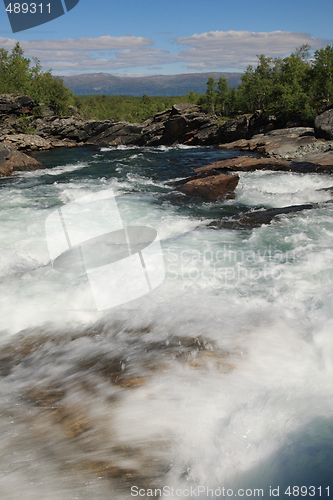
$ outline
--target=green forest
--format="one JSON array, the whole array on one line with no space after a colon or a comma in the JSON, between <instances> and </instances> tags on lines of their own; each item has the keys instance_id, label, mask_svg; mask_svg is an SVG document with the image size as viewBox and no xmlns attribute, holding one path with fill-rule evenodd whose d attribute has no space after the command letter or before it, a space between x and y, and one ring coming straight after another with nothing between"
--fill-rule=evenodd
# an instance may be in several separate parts
<instances>
[{"instance_id":1,"label":"green forest","mask_svg":"<svg viewBox=\"0 0 333 500\"><path fill-rule=\"evenodd\" d=\"M251 114L259 110L268 116L273 114L281 116L288 120L297 120L306 123L311 123L316 115L333 106L333 45L316 51L311 55L309 45L303 45L288 57L275 59L261 55L257 56L258 62L256 67L249 66L242 76L241 83L237 88L229 86L226 78L221 78L216 82L212 76L208 80L205 94L199 95L190 90L186 96L164 97L153 97L145 95L141 97L100 95L88 96L76 96L64 86L61 79L53 76L51 71L42 71L39 60L26 58L18 42L10 53L4 49L0 49L0 93L12 93L19 92L31 96L36 102L35 113L39 114L46 106L59 115L70 115L74 113L85 119L94 119L101 120L111 118L117 121L125 121L141 123L155 114L170 108L173 104L185 101L200 105L203 111L209 114L215 114L223 119L242 113Z\"/></svg>"},{"instance_id":2,"label":"green forest","mask_svg":"<svg viewBox=\"0 0 333 500\"><path fill-rule=\"evenodd\" d=\"M310 45L303 45L288 57L273 59L264 55L257 56L258 60L256 68L249 66L242 76L241 83L237 89L228 87L226 79L221 78L217 83L212 77L208 79L206 95L199 97L198 102L206 112L213 113L223 116L231 116L237 113L253 113L258 110L268 115L278 114L283 116L287 119L297 119L307 122L313 121L314 117L329 108L333 106L333 46L328 46L314 52L314 56L310 57Z\"/></svg>"},{"instance_id":3,"label":"green forest","mask_svg":"<svg viewBox=\"0 0 333 500\"><path fill-rule=\"evenodd\" d=\"M83 96L75 96L75 106L82 118L87 119L91 119L102 120L111 118L117 121L128 121L132 123L141 123L158 113L168 109L174 104L182 102L190 102L190 96L150 96L144 95L141 97L134 96L88 95Z\"/></svg>"},{"instance_id":4,"label":"green forest","mask_svg":"<svg viewBox=\"0 0 333 500\"><path fill-rule=\"evenodd\" d=\"M63 84L61 79L52 76L51 71L42 71L40 61L36 58L31 59L24 57L24 52L19 43L16 44L10 53L1 47L0 52L0 94L9 93L23 93L33 98L36 103L36 115L40 112L42 107L48 107L53 108L54 112L60 115L68 114L69 106L74 104L74 96Z\"/></svg>"}]
</instances>

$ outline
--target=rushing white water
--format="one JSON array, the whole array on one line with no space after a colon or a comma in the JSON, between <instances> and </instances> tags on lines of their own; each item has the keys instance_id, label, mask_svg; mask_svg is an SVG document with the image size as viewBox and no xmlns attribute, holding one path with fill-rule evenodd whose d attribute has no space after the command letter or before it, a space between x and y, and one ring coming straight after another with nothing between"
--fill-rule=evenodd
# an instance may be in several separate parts
<instances>
[{"instance_id":1,"label":"rushing white water","mask_svg":"<svg viewBox=\"0 0 333 500\"><path fill-rule=\"evenodd\" d=\"M1 342L0 431L1 454L0 498L5 500L32 499L59 500L86 499L101 500L156 496L184 498L231 498L239 496L269 498L275 496L288 499L287 488L305 498L333 495L332 467L333 437L333 247L333 205L323 203L330 199L330 191L319 190L332 185L329 175L267 172L241 173L235 200L206 204L170 197L172 189L166 181L186 175L192 168L218 159L222 153L208 148L107 148L46 154L41 160L49 161L49 170L18 174L1 182L0 213L0 320ZM113 188L122 218L129 225L151 226L158 231L165 261L166 279L157 289L135 301L102 313L81 306L89 301L85 278L77 275L57 273L51 266L45 235L45 220L54 209L78 198L108 188ZM235 214L241 207L280 207L311 202L322 204L318 208L280 217L259 228L238 231L226 229L214 230L207 226L213 220Z\"/></svg>"}]
</instances>

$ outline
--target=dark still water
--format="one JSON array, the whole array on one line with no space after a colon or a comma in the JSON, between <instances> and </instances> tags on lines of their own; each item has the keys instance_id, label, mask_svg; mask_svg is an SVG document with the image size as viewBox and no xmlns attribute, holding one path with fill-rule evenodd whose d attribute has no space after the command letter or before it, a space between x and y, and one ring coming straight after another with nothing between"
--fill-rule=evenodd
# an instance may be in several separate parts
<instances>
[{"instance_id":1,"label":"dark still water","mask_svg":"<svg viewBox=\"0 0 333 500\"><path fill-rule=\"evenodd\" d=\"M35 153L35 157L47 166L46 170L17 174L0 182L0 432L0 500L104 500L140 497L189 498L280 497L327 498L333 495L333 209L332 204L278 218L270 224L247 230L211 229L208 223L256 207L278 207L330 200L330 192L317 190L333 185L329 175L261 171L241 174L234 199L215 203L198 202L173 193L168 181L188 176L192 169L231 155L211 148L179 147L74 149ZM91 238L97 237L109 222L105 208L117 207L112 223L121 221L125 227L153 228L146 238L157 233L163 262L163 275L155 253L142 253L151 287L144 294L135 278L129 289L137 298L109 308L94 308L95 294L89 272L58 272L52 267L50 251L59 256L67 239L55 236L50 248L48 227L61 236L64 226L79 239L82 223ZM76 209L83 200L95 200L99 210L93 221L85 205L78 218ZM103 270L101 295L107 294L114 277ZM138 253L120 261L135 272Z\"/></svg>"}]
</instances>

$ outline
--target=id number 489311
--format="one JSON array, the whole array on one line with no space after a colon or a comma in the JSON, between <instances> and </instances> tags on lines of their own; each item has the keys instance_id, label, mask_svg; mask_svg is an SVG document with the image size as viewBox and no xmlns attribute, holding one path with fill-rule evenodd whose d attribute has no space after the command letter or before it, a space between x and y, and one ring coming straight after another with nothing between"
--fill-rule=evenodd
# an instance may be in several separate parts
<instances>
[{"instance_id":1,"label":"id number 489311","mask_svg":"<svg viewBox=\"0 0 333 500\"><path fill-rule=\"evenodd\" d=\"M286 495L290 497L295 497L299 496L303 497L306 496L313 497L318 496L329 497L330 495L330 491L329 493L330 488L329 486L325 488L312 486L306 487L308 486L287 486L289 487L285 490L284 495Z\"/></svg>"},{"instance_id":2,"label":"id number 489311","mask_svg":"<svg viewBox=\"0 0 333 500\"><path fill-rule=\"evenodd\" d=\"M6 6L6 11L11 14L13 13L15 14L19 14L21 13L26 14L28 13L33 14L38 13L42 14L43 12L43 7L45 12L49 14L50 14L51 10L51 5L49 2L47 5L43 5L43 3L38 4L34 3L13 3L9 3L7 7Z\"/></svg>"}]
</instances>

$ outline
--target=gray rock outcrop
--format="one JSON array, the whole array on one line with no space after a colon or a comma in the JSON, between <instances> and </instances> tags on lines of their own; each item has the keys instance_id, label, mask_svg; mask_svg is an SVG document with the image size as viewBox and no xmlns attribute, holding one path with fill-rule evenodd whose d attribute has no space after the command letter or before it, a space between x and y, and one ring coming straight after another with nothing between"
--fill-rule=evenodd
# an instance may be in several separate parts
<instances>
[{"instance_id":1,"label":"gray rock outcrop","mask_svg":"<svg viewBox=\"0 0 333 500\"><path fill-rule=\"evenodd\" d=\"M32 113L35 104L32 98L26 95L18 93L11 94L0 94L0 115L5 114L26 115Z\"/></svg>"},{"instance_id":2,"label":"gray rock outcrop","mask_svg":"<svg viewBox=\"0 0 333 500\"><path fill-rule=\"evenodd\" d=\"M237 149L243 151L251 151L260 153L272 158L297 161L303 161L309 155L319 154L329 151L333 149L333 141L328 141L324 139L316 139L314 129L309 127L294 127L290 128L273 130L265 134L261 134L255 135L249 139L241 139L232 142L221 144L218 147L222 149Z\"/></svg>"},{"instance_id":3,"label":"gray rock outcrop","mask_svg":"<svg viewBox=\"0 0 333 500\"><path fill-rule=\"evenodd\" d=\"M214 145L223 149L235 149L257 153L278 160L276 164L271 163L257 165L253 158L248 161L247 169L266 168L287 169L282 160L289 162L307 163L310 168L318 167L317 171L330 171L333 164L333 110L329 110L316 117L314 128L306 127L276 128L281 126L281 116L267 116L259 111L252 116L242 115L220 122L220 118L202 113L199 106L189 103L177 103L170 109L161 112L141 124L125 122L116 122L112 119L83 121L79 116L56 116L50 109L45 109L40 117L33 116L34 102L29 96L21 94L1 94L0 99L0 141L22 151L45 150L56 147L72 147L84 145L109 146L127 145L142 146L174 145L179 144L210 146Z\"/></svg>"},{"instance_id":4,"label":"gray rock outcrop","mask_svg":"<svg viewBox=\"0 0 333 500\"><path fill-rule=\"evenodd\" d=\"M314 125L315 135L317 138L321 138L329 140L333 140L333 109L330 109L319 115L315 119Z\"/></svg>"}]
</instances>

